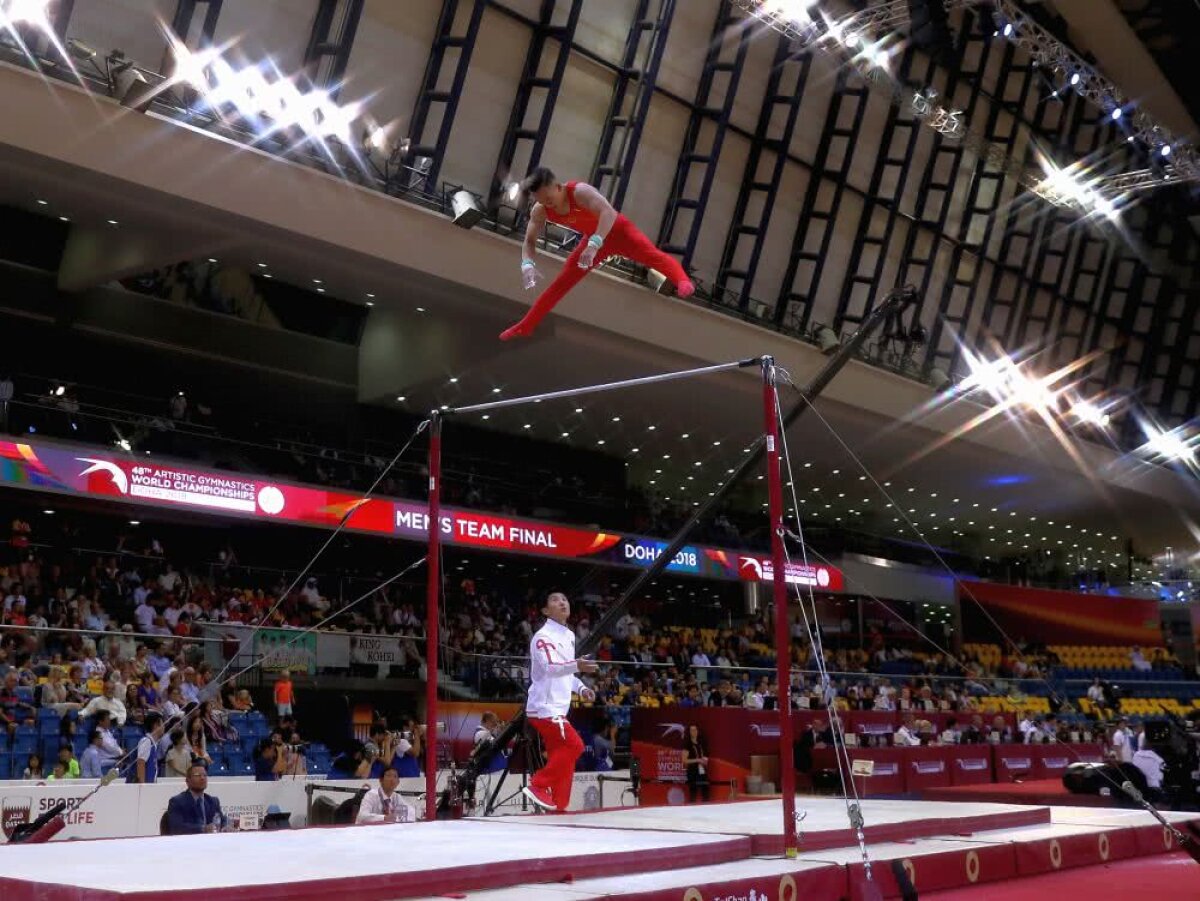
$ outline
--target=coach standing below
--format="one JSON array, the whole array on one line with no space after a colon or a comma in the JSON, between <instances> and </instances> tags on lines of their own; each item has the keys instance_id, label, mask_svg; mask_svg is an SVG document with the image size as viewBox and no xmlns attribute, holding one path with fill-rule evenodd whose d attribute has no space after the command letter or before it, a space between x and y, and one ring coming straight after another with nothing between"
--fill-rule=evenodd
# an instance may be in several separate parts
<instances>
[{"instance_id":1,"label":"coach standing below","mask_svg":"<svg viewBox=\"0 0 1200 901\"><path fill-rule=\"evenodd\" d=\"M557 592L549 595L541 611L547 618L545 624L532 636L530 645L531 679L526 708L529 725L537 731L545 745L547 761L544 767L534 774L524 794L541 809L565 811L569 807L575 764L583 750L582 740L566 718L571 702L572 693L577 692L585 700L595 700L595 693L577 677L576 673L595 673L599 668L594 661L575 658L575 634L566 624L572 610L566 595Z\"/></svg>"}]
</instances>

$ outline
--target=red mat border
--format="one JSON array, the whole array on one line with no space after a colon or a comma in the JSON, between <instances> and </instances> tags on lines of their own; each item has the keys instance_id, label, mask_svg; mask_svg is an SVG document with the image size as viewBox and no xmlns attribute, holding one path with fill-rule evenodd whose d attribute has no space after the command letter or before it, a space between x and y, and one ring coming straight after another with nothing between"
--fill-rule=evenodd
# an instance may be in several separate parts
<instances>
[{"instance_id":1,"label":"red mat border","mask_svg":"<svg viewBox=\"0 0 1200 901\"><path fill-rule=\"evenodd\" d=\"M906 841L937 836L961 836L985 831L1047 824L1051 823L1051 811L1044 807L1030 807L1015 811L964 817L939 817L876 825L867 822L864 833L869 844ZM800 851L802 855L811 852L852 846L858 840L849 828L816 832L801 832ZM783 834L750 836L754 855L782 854L783 850Z\"/></svg>"}]
</instances>

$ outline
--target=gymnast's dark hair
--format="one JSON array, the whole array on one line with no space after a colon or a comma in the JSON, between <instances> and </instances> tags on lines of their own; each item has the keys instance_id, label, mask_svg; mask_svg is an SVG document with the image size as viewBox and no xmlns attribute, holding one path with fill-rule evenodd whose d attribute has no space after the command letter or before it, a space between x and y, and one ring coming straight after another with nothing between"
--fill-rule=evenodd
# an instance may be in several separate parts
<instances>
[{"instance_id":1,"label":"gymnast's dark hair","mask_svg":"<svg viewBox=\"0 0 1200 901\"><path fill-rule=\"evenodd\" d=\"M556 183L557 179L554 173L548 167L537 167L528 174L522 183L522 191L525 196L531 195L545 186Z\"/></svg>"}]
</instances>

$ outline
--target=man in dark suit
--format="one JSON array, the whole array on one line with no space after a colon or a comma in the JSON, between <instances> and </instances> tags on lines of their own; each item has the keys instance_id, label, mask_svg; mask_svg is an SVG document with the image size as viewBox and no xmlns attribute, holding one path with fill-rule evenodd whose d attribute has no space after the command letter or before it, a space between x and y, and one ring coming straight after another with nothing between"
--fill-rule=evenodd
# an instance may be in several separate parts
<instances>
[{"instance_id":1,"label":"man in dark suit","mask_svg":"<svg viewBox=\"0 0 1200 901\"><path fill-rule=\"evenodd\" d=\"M194 834L219 831L223 820L219 799L205 793L207 786L207 772L203 765L194 762L188 769L186 777L187 790L171 798L168 805L166 817L166 835Z\"/></svg>"},{"instance_id":2,"label":"man in dark suit","mask_svg":"<svg viewBox=\"0 0 1200 901\"><path fill-rule=\"evenodd\" d=\"M796 771L804 773L811 773L813 766L812 753L814 749L830 746L833 742L832 732L825 720L819 718L814 720L802 734L794 746L794 764Z\"/></svg>"}]
</instances>

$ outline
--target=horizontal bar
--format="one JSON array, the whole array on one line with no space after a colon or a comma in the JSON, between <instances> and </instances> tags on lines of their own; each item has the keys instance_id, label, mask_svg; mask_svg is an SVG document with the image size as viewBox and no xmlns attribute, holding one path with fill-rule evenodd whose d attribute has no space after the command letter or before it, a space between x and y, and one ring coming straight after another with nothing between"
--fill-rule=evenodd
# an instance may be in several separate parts
<instances>
[{"instance_id":1,"label":"horizontal bar","mask_svg":"<svg viewBox=\"0 0 1200 901\"><path fill-rule=\"evenodd\" d=\"M760 365L761 357L756 357L743 360L692 369L587 386L473 405L452 408L440 411L443 416L458 414L481 412L507 407L549 400L559 399L669 381L701 375Z\"/></svg>"}]
</instances>

